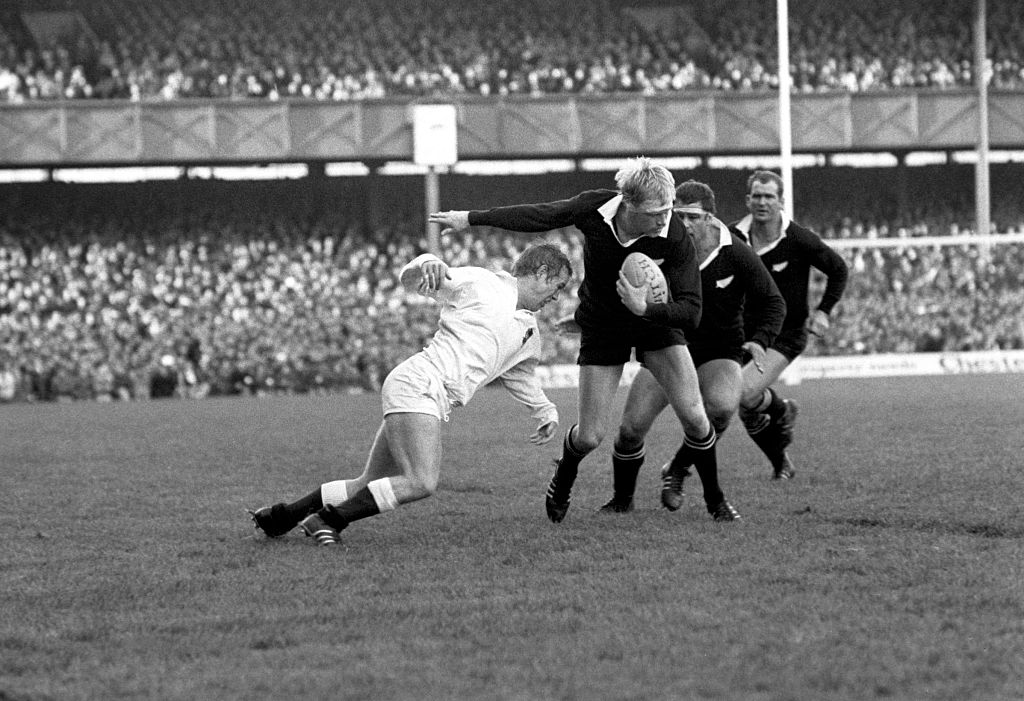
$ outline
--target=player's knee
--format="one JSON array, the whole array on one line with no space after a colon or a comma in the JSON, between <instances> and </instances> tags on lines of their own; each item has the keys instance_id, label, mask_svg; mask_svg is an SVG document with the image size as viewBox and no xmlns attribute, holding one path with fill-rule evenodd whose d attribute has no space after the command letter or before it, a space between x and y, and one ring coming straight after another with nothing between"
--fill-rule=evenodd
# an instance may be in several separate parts
<instances>
[{"instance_id":1,"label":"player's knee","mask_svg":"<svg viewBox=\"0 0 1024 701\"><path fill-rule=\"evenodd\" d=\"M621 434L616 439L613 447L614 451L620 454L629 454L637 452L643 447L644 443L643 438L631 438L623 439Z\"/></svg>"},{"instance_id":2,"label":"player's knee","mask_svg":"<svg viewBox=\"0 0 1024 701\"><path fill-rule=\"evenodd\" d=\"M699 396L695 400L684 403L681 407L681 414L680 418L684 424L702 424L708 420L708 415L703 402Z\"/></svg>"},{"instance_id":3,"label":"player's knee","mask_svg":"<svg viewBox=\"0 0 1024 701\"><path fill-rule=\"evenodd\" d=\"M587 454L597 448L602 442L604 437L603 433L593 430L584 431L578 427L572 438L572 443L574 448L581 453Z\"/></svg>"},{"instance_id":4,"label":"player's knee","mask_svg":"<svg viewBox=\"0 0 1024 701\"><path fill-rule=\"evenodd\" d=\"M718 435L723 434L731 423L732 415L732 411L714 411L709 409L709 419L713 427Z\"/></svg>"},{"instance_id":5,"label":"player's knee","mask_svg":"<svg viewBox=\"0 0 1024 701\"><path fill-rule=\"evenodd\" d=\"M681 423L686 435L695 436L705 436L711 428L711 423L709 418L702 405L698 405L695 410L687 413L680 417Z\"/></svg>"},{"instance_id":6,"label":"player's knee","mask_svg":"<svg viewBox=\"0 0 1024 701\"><path fill-rule=\"evenodd\" d=\"M411 494L410 493L411 500L417 500L427 498L433 496L437 490L439 481L437 476L417 476L411 480L409 486Z\"/></svg>"},{"instance_id":7,"label":"player's knee","mask_svg":"<svg viewBox=\"0 0 1024 701\"><path fill-rule=\"evenodd\" d=\"M638 427L627 422L625 422L619 427L619 431L615 441L615 448L621 452L634 452L643 445L645 436L643 432Z\"/></svg>"}]
</instances>

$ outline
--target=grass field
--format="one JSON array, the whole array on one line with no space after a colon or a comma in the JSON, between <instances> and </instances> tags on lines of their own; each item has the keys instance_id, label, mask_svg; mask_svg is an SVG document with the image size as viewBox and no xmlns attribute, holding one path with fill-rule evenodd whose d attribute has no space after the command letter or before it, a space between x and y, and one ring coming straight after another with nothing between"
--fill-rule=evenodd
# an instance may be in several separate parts
<instances>
[{"instance_id":1,"label":"grass field","mask_svg":"<svg viewBox=\"0 0 1024 701\"><path fill-rule=\"evenodd\" d=\"M255 535L244 509L303 494L322 481L358 473L380 415L376 396L291 397L114 404L13 405L0 407L0 524L0 699L721 699L766 700L879 699L1020 700L1024 687L1024 375L813 382L785 390L802 404L794 455L799 473L790 483L772 483L767 465L737 425L719 443L724 487L744 519L731 525L711 522L691 484L685 509L669 514L658 505L656 471L678 443L674 422L662 416L651 437L634 514L596 514L610 493L610 440L584 463L567 521L555 526L544 517L543 495L557 447L534 448L525 441L532 427L525 411L500 390L485 390L445 428L445 466L438 496L348 528L342 548L318 549L298 533L273 541ZM575 392L552 392L567 425L575 416Z\"/></svg>"}]
</instances>

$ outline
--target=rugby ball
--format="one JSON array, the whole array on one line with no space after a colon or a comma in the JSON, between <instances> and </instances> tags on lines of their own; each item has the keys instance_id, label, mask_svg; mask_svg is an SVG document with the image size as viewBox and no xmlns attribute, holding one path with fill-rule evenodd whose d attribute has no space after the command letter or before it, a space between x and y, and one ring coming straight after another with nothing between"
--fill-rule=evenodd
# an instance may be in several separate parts
<instances>
[{"instance_id":1,"label":"rugby ball","mask_svg":"<svg viewBox=\"0 0 1024 701\"><path fill-rule=\"evenodd\" d=\"M667 283L663 273L653 259L641 252L633 252L626 257L622 265L621 270L625 276L633 286L638 287L648 284L648 289L646 301L650 303L667 303L669 298Z\"/></svg>"}]
</instances>

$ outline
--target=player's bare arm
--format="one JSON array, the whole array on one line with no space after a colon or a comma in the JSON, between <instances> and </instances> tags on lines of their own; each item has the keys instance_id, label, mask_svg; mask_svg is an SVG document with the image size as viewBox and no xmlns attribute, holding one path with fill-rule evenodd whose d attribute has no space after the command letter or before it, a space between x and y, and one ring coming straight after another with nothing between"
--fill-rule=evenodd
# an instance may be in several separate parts
<instances>
[{"instance_id":1,"label":"player's bare arm","mask_svg":"<svg viewBox=\"0 0 1024 701\"><path fill-rule=\"evenodd\" d=\"M439 291L442 287L445 280L451 279L447 264L437 258L430 258L418 264L405 268L401 275L401 283L406 290L411 292L415 291L427 295Z\"/></svg>"},{"instance_id":2,"label":"player's bare arm","mask_svg":"<svg viewBox=\"0 0 1024 701\"><path fill-rule=\"evenodd\" d=\"M743 350L748 353L754 365L758 372L763 374L764 370L764 364L766 356L766 349L759 343L752 341L747 341L742 346Z\"/></svg>"},{"instance_id":3,"label":"player's bare arm","mask_svg":"<svg viewBox=\"0 0 1024 701\"><path fill-rule=\"evenodd\" d=\"M633 285L626 276L624 272L620 271L618 280L616 283L616 289L624 305L629 311L638 316L643 316L647 309L647 299L649 284L646 283L638 287Z\"/></svg>"},{"instance_id":4,"label":"player's bare arm","mask_svg":"<svg viewBox=\"0 0 1024 701\"><path fill-rule=\"evenodd\" d=\"M537 430L529 438L530 443L537 445L543 445L549 442L556 433L558 426L558 421L548 421L538 426Z\"/></svg>"},{"instance_id":5,"label":"player's bare arm","mask_svg":"<svg viewBox=\"0 0 1024 701\"><path fill-rule=\"evenodd\" d=\"M821 337L826 333L830 326L830 320L829 315L820 309L816 309L811 314L807 320L806 325L808 332L817 337Z\"/></svg>"},{"instance_id":6,"label":"player's bare arm","mask_svg":"<svg viewBox=\"0 0 1024 701\"><path fill-rule=\"evenodd\" d=\"M429 214L428 219L430 223L438 224L442 227L441 234L443 235L465 229L470 226L469 219L469 211L464 211L455 210L451 211L437 212Z\"/></svg>"}]
</instances>

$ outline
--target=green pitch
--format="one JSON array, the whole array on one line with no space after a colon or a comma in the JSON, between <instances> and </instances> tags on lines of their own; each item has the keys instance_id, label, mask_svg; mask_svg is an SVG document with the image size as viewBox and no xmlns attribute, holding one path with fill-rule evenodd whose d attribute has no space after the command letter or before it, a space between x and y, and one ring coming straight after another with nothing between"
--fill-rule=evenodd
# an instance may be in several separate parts
<instances>
[{"instance_id":1,"label":"green pitch","mask_svg":"<svg viewBox=\"0 0 1024 701\"><path fill-rule=\"evenodd\" d=\"M525 411L500 390L485 390L445 426L445 464L437 497L349 527L340 548L318 549L298 532L272 542L255 534L244 509L304 494L320 482L358 473L380 417L377 396L294 397L137 403L0 406L0 699L481 699L1018 700L1024 693L1024 375L816 382L784 390L802 406L792 453L799 474L790 482L770 482L768 465L735 423L719 444L723 486L744 520L733 524L712 523L691 481L685 508L673 514L659 508L657 470L679 443L675 421L664 415L651 435L634 514L596 514L610 495L610 439L583 463L567 521L555 526L544 517L543 498L557 444L538 449L525 441L533 427ZM557 391L564 427L575 417L575 392Z\"/></svg>"}]
</instances>

